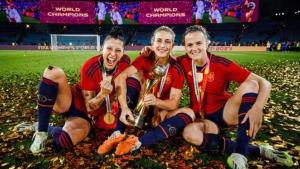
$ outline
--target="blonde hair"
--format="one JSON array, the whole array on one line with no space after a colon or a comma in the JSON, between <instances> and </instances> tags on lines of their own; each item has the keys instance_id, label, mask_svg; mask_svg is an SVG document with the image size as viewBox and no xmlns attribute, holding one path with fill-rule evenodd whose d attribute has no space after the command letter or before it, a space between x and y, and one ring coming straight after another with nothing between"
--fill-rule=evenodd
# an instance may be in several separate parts
<instances>
[{"instance_id":1,"label":"blonde hair","mask_svg":"<svg viewBox=\"0 0 300 169\"><path fill-rule=\"evenodd\" d=\"M172 42L174 45L175 41L175 33L174 32L170 27L166 26L161 26L156 29L155 30L152 35L151 40L151 44L153 44L155 37L156 33L161 32L159 31L164 31L170 33L172 36Z\"/></svg>"}]
</instances>

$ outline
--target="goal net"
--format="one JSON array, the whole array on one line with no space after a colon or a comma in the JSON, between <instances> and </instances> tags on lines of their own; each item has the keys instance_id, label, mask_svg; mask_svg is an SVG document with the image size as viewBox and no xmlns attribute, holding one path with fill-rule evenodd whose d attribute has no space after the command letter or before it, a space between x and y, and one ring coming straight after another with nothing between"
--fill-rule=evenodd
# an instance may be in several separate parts
<instances>
[{"instance_id":1,"label":"goal net","mask_svg":"<svg viewBox=\"0 0 300 169\"><path fill-rule=\"evenodd\" d=\"M98 35L91 35L73 34L50 34L51 38L51 50L95 50L100 51L100 36Z\"/></svg>"}]
</instances>

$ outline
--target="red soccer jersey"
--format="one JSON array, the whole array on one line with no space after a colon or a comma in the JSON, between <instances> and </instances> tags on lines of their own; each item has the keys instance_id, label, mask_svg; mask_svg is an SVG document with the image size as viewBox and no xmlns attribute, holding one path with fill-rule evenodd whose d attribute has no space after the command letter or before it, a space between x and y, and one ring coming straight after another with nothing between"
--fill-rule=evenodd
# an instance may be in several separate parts
<instances>
[{"instance_id":1,"label":"red soccer jersey","mask_svg":"<svg viewBox=\"0 0 300 169\"><path fill-rule=\"evenodd\" d=\"M228 99L231 95L227 91L230 82L232 81L236 82L241 83L247 78L250 72L242 67L231 61L225 58L213 55L209 53L208 54L210 62L210 72L207 77L207 85L205 90L204 101L203 107L206 114L211 114L215 112L224 106ZM179 62L183 69L186 77L190 93L190 106L198 116L200 111L199 107L199 103L197 101L194 86L192 68L192 60L186 55L179 57ZM199 85L200 87L202 83L200 81Z\"/></svg>"},{"instance_id":2,"label":"red soccer jersey","mask_svg":"<svg viewBox=\"0 0 300 169\"><path fill-rule=\"evenodd\" d=\"M84 63L81 69L81 80L74 86L72 88L73 103L77 109L83 112L87 112L85 104L85 100L83 96L82 95L82 90L93 91L95 91L97 95L100 91L100 83L103 79L102 75L102 71L103 57L100 55L91 58ZM130 58L126 55L124 55L120 60L118 64L116 69L113 74L113 79L121 72L129 66L130 62ZM97 116L101 114L106 113L106 106L105 101L104 101L99 109L94 112L87 113L93 115ZM110 98L112 102L115 87L110 95ZM114 87L114 81L112 81L113 87Z\"/></svg>"},{"instance_id":3,"label":"red soccer jersey","mask_svg":"<svg viewBox=\"0 0 300 169\"><path fill-rule=\"evenodd\" d=\"M162 90L160 99L164 100L165 99L169 99L170 91L172 87L178 89L182 89L184 80L184 75L183 71L181 67L177 62L177 61L172 58L171 57L169 62L170 64L169 69L167 74L165 83ZM154 65L155 60L154 56L145 57L143 56L138 56L132 64L138 71L142 71L145 78L148 78L149 76L148 74L150 73ZM154 95L156 95L156 97L159 91L160 83L159 81L158 83L154 88Z\"/></svg>"}]
</instances>

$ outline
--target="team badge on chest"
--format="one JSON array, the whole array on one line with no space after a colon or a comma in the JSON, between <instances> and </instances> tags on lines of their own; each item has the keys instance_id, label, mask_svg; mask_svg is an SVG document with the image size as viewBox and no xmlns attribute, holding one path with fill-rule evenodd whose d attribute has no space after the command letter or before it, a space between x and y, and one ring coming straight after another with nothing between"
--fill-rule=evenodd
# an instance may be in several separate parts
<instances>
[{"instance_id":1,"label":"team badge on chest","mask_svg":"<svg viewBox=\"0 0 300 169\"><path fill-rule=\"evenodd\" d=\"M208 76L207 77L207 81L209 82L213 82L215 77L214 72L209 72Z\"/></svg>"}]
</instances>

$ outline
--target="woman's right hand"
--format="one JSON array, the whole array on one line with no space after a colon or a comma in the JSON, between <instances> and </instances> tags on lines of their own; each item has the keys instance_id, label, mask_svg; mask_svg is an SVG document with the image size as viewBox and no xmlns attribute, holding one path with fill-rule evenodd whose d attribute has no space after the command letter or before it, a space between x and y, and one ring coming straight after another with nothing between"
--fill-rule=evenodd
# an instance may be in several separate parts
<instances>
[{"instance_id":1,"label":"woman's right hand","mask_svg":"<svg viewBox=\"0 0 300 169\"><path fill-rule=\"evenodd\" d=\"M126 125L127 126L134 126L134 122L135 120L133 115L130 109L128 107L126 108L122 108L121 114L120 117L120 121Z\"/></svg>"},{"instance_id":2,"label":"woman's right hand","mask_svg":"<svg viewBox=\"0 0 300 169\"><path fill-rule=\"evenodd\" d=\"M149 57L152 53L154 51L152 47L153 46L145 46L141 51L141 53L140 54L145 57Z\"/></svg>"},{"instance_id":3,"label":"woman's right hand","mask_svg":"<svg viewBox=\"0 0 300 169\"><path fill-rule=\"evenodd\" d=\"M113 88L112 84L111 83L111 77L108 78L107 76L107 78L102 80L100 84L100 89L101 87L100 94L101 96L105 97L107 96L112 92Z\"/></svg>"}]
</instances>

